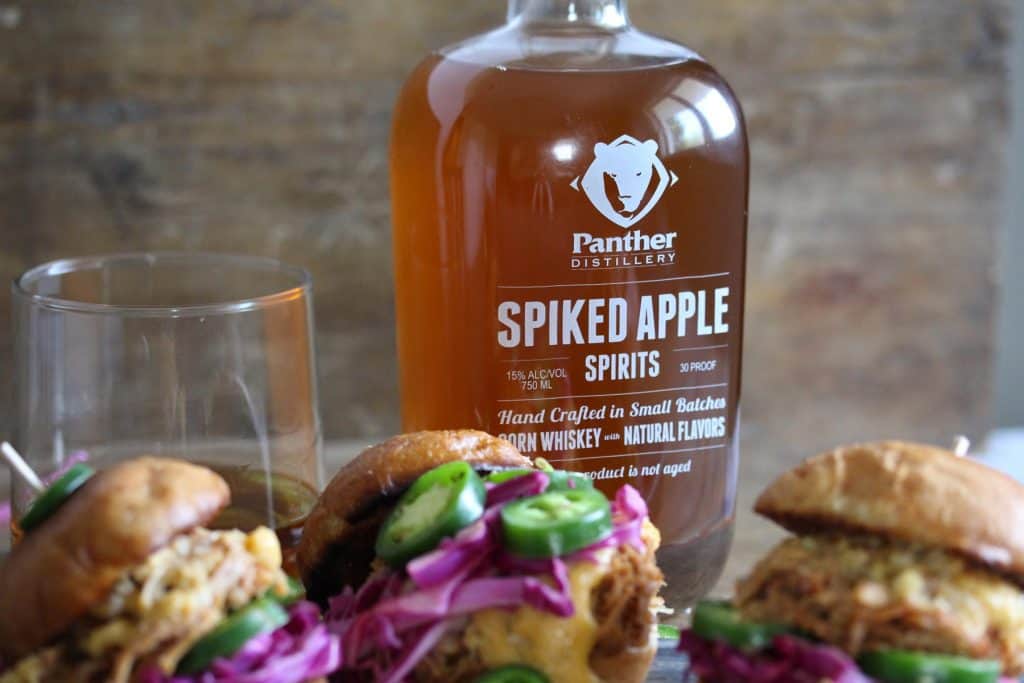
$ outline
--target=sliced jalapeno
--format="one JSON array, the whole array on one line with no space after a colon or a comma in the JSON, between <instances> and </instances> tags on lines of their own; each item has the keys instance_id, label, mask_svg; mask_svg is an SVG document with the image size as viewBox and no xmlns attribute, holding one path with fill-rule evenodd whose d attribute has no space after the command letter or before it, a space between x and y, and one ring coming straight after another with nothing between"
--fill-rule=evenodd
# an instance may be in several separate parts
<instances>
[{"instance_id":1,"label":"sliced jalapeno","mask_svg":"<svg viewBox=\"0 0 1024 683\"><path fill-rule=\"evenodd\" d=\"M485 483L500 484L516 478L530 474L536 470L521 468L519 469L512 469L493 472L487 475L484 479Z\"/></svg>"},{"instance_id":2,"label":"sliced jalapeno","mask_svg":"<svg viewBox=\"0 0 1024 683\"><path fill-rule=\"evenodd\" d=\"M658 638L661 640L669 640L675 642L679 640L681 633L680 627L668 624L659 624L657 627Z\"/></svg>"},{"instance_id":3,"label":"sliced jalapeno","mask_svg":"<svg viewBox=\"0 0 1024 683\"><path fill-rule=\"evenodd\" d=\"M593 480L580 473L561 470L553 470L549 471L525 469L512 469L490 473L484 480L494 484L499 484L518 477L541 471L548 476L549 480L547 491L556 490L565 490L583 488L594 489Z\"/></svg>"},{"instance_id":4,"label":"sliced jalapeno","mask_svg":"<svg viewBox=\"0 0 1024 683\"><path fill-rule=\"evenodd\" d=\"M562 470L557 470L547 473L550 481L548 490L594 489L594 485L593 480L581 473Z\"/></svg>"},{"instance_id":5,"label":"sliced jalapeno","mask_svg":"<svg viewBox=\"0 0 1024 683\"><path fill-rule=\"evenodd\" d=\"M59 508L64 503L95 474L94 470L86 465L79 463L70 468L36 498L26 513L18 522L23 532L27 532L39 526L56 512Z\"/></svg>"},{"instance_id":6,"label":"sliced jalapeno","mask_svg":"<svg viewBox=\"0 0 1024 683\"><path fill-rule=\"evenodd\" d=\"M769 647L776 636L787 632L787 628L777 624L768 624L745 621L734 607L727 603L715 601L702 601L695 606L692 622L692 629L695 634L708 640L717 640L743 650L759 650Z\"/></svg>"},{"instance_id":7,"label":"sliced jalapeno","mask_svg":"<svg viewBox=\"0 0 1024 683\"><path fill-rule=\"evenodd\" d=\"M1001 674L1001 664L997 661L972 659L961 657L909 651L893 650L883 650L862 655L857 661L860 667L865 673L886 683L997 683Z\"/></svg>"},{"instance_id":8,"label":"sliced jalapeno","mask_svg":"<svg viewBox=\"0 0 1024 683\"><path fill-rule=\"evenodd\" d=\"M534 470L522 468L492 472L485 477L486 482L494 484L500 484L519 477L528 475L539 470Z\"/></svg>"},{"instance_id":9,"label":"sliced jalapeno","mask_svg":"<svg viewBox=\"0 0 1024 683\"><path fill-rule=\"evenodd\" d=\"M289 618L284 608L272 599L260 598L224 619L211 631L195 643L180 661L176 673L184 675L194 675L206 670L217 658L228 658L233 655L255 636L274 630L286 624Z\"/></svg>"},{"instance_id":10,"label":"sliced jalapeno","mask_svg":"<svg viewBox=\"0 0 1024 683\"><path fill-rule=\"evenodd\" d=\"M519 665L510 665L489 672L476 679L475 683L549 683L548 677L542 673L530 667Z\"/></svg>"},{"instance_id":11,"label":"sliced jalapeno","mask_svg":"<svg viewBox=\"0 0 1024 683\"><path fill-rule=\"evenodd\" d=\"M529 558L546 558L569 554L593 544L609 536L613 529L610 504L603 494L597 490L581 488L553 491L515 501L503 508L501 514L506 545L513 554Z\"/></svg>"},{"instance_id":12,"label":"sliced jalapeno","mask_svg":"<svg viewBox=\"0 0 1024 683\"><path fill-rule=\"evenodd\" d=\"M403 495L379 532L376 543L376 554L392 567L400 567L410 560L435 548L443 538L453 536L460 530L474 522L483 514L486 497L485 484L468 463L457 461L442 465L420 476Z\"/></svg>"}]
</instances>

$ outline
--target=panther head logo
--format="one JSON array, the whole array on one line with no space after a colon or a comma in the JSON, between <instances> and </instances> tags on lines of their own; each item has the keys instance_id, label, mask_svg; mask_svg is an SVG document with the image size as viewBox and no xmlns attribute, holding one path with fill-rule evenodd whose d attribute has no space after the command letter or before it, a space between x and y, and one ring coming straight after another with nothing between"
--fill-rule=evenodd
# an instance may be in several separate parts
<instances>
[{"instance_id":1,"label":"panther head logo","mask_svg":"<svg viewBox=\"0 0 1024 683\"><path fill-rule=\"evenodd\" d=\"M597 210L609 220L624 228L628 228L640 221L655 207L666 189L678 181L678 177L667 170L658 156L659 146L655 140L640 141L628 135L624 135L609 143L597 143L594 148L594 160L583 176L574 180L571 185L576 191L582 190Z\"/></svg>"}]
</instances>

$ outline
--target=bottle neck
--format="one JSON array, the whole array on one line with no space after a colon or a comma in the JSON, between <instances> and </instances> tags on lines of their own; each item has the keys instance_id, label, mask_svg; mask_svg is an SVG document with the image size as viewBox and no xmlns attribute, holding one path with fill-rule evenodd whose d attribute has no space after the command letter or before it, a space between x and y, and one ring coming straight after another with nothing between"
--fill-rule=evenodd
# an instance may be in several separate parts
<instances>
[{"instance_id":1,"label":"bottle neck","mask_svg":"<svg viewBox=\"0 0 1024 683\"><path fill-rule=\"evenodd\" d=\"M591 26L609 29L616 29L628 26L627 0L509 0L508 20L531 24L562 24Z\"/></svg>"}]
</instances>

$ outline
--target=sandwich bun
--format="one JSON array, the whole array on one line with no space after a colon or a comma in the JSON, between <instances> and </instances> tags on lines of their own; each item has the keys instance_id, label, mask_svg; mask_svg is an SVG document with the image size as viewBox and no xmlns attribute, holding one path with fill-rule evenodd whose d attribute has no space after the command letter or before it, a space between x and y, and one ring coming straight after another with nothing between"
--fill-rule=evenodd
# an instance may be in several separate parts
<instances>
[{"instance_id":1,"label":"sandwich bun","mask_svg":"<svg viewBox=\"0 0 1024 683\"><path fill-rule=\"evenodd\" d=\"M755 511L797 534L814 533L831 529L859 532L941 548L969 558L1017 580L1024 581L1024 486L1010 477L979 462L933 446L901 441L882 441L841 447L814 457L779 478L764 491L755 504Z\"/></svg>"},{"instance_id":2,"label":"sandwich bun","mask_svg":"<svg viewBox=\"0 0 1024 683\"><path fill-rule=\"evenodd\" d=\"M123 573L138 565L178 535L208 523L231 499L227 482L209 469L176 460L142 456L97 473L40 526L24 536L0 569L0 601L5 615L0 621L0 655L8 661L16 661L60 636L92 607L104 600Z\"/></svg>"},{"instance_id":3,"label":"sandwich bun","mask_svg":"<svg viewBox=\"0 0 1024 683\"><path fill-rule=\"evenodd\" d=\"M367 449L340 470L328 485L307 519L297 554L297 563L309 597L322 603L348 585L358 586L368 577L375 554L374 546L379 529L399 496L422 474L447 462L466 461L482 472L532 467L532 463L507 441L476 430L455 430L451 431L425 431L400 435ZM332 553L331 549L344 544L344 553Z\"/></svg>"}]
</instances>

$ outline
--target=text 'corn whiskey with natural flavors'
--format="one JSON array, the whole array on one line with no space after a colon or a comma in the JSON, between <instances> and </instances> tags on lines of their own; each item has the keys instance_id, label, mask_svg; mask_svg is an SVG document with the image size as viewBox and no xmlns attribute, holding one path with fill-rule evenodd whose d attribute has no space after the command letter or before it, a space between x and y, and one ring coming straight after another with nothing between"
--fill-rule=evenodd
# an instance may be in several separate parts
<instances>
[{"instance_id":1,"label":"text 'corn whiskey with natural flavors'","mask_svg":"<svg viewBox=\"0 0 1024 683\"><path fill-rule=\"evenodd\" d=\"M628 482L645 494L664 539L659 559L668 576L669 606L682 607L709 590L719 575L731 540L736 487L748 184L747 140L740 106L722 77L694 51L631 28L624 0L512 0L507 26L434 53L415 69L399 98L394 125L391 161L398 338L404 429L479 428L509 439L527 455L590 474L607 493Z\"/></svg>"}]
</instances>

